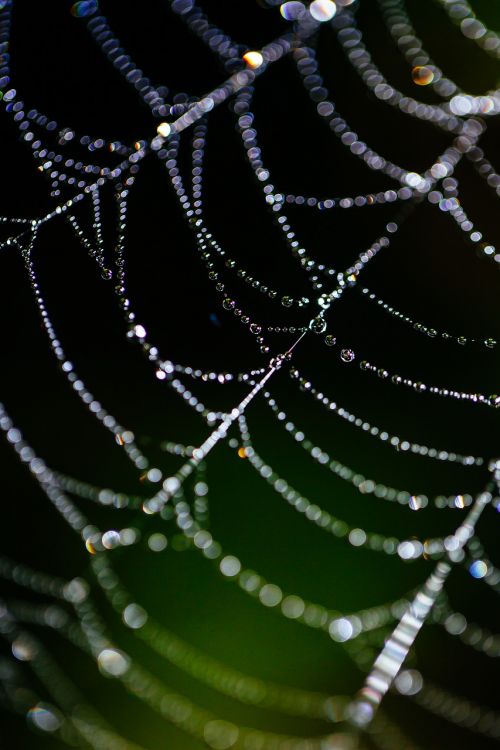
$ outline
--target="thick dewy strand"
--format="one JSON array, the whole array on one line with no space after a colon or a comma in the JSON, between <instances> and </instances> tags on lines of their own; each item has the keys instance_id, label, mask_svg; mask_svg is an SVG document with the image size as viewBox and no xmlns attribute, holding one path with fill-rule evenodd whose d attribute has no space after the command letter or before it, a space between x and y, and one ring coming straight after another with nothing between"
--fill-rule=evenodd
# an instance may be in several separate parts
<instances>
[{"instance_id":1,"label":"thick dewy strand","mask_svg":"<svg viewBox=\"0 0 500 750\"><path fill-rule=\"evenodd\" d=\"M405 661L411 648L421 629L427 620L437 599L443 588L457 558L465 545L473 535L478 521L484 510L491 502L493 497L490 491L494 489L494 482L490 482L487 490L478 497L462 523L448 540L447 548L448 560L438 562L433 572L428 578L407 609L377 658L363 688L347 710L348 714L353 725L362 729L370 724L379 706ZM496 473L496 465L492 471Z\"/></svg>"}]
</instances>

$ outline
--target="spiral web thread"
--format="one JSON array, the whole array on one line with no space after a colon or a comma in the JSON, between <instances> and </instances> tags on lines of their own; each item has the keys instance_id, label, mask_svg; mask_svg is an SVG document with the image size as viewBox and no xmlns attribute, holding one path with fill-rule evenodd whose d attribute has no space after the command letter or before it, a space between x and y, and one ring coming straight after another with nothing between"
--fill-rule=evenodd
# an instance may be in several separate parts
<instances>
[{"instance_id":1,"label":"spiral web thread","mask_svg":"<svg viewBox=\"0 0 500 750\"><path fill-rule=\"evenodd\" d=\"M294 351L306 336L336 345L328 329L328 311L346 293L358 290L395 317L429 336L455 339L459 344L476 343L413 321L358 284L366 265L389 245L406 215L426 199L449 215L475 243L482 238L458 200L459 184L452 174L462 158L468 158L497 193L500 177L478 145L489 117L500 111L499 92L474 97L459 90L430 59L416 36L402 0L379 0L389 29L412 67L416 83L431 84L444 103L428 106L395 90L374 66L356 23L356 2L283 3L282 16L290 22L290 31L253 54L212 24L191 0L174 0L170 6L219 58L229 74L222 84L199 99L180 94L167 102L167 89L153 86L122 48L95 2L76 3L72 9L112 62L147 103L159 124L156 136L129 145L81 136L26 106L10 80L9 49L12 2L0 2L1 87L4 107L49 183L57 207L40 218L1 218L10 231L1 251L20 253L51 350L74 392L108 431L152 489L147 498L105 489L58 472L37 455L1 405L0 428L51 503L80 538L90 556L93 581L132 632L162 657L216 690L248 704L325 721L329 726L320 737L289 737L240 726L219 718L169 689L112 642L87 580L60 580L0 557L0 576L21 588L49 597L49 606L9 600L0 601L0 635L10 644L13 657L0 665L1 698L6 708L27 715L35 727L73 745L133 750L139 746L119 735L81 695L77 687L33 632L33 625L49 627L92 658L104 675L118 679L132 694L166 719L216 750L227 748L301 750L364 747L367 737L380 748L416 748L378 707L390 688L438 716L492 738L500 738L500 715L432 684L417 670L404 667L420 629L430 621L490 657L500 656L500 638L451 609L446 597L446 582L456 565L469 565L473 575L500 592L500 573L487 558L475 528L480 516L496 508L500 466L496 460L416 444L388 434L338 406L303 377L293 365ZM134 529L100 530L82 513L78 500L95 502L118 511L125 508L175 522L188 543L264 606L279 609L286 617L328 632L368 674L356 696L330 696L270 683L238 672L198 651L151 618L122 585L109 560L109 550L137 543ZM395 539L352 527L303 497L256 452L245 414L260 394L278 421L317 462L361 491L418 510L427 507L430 499L378 484L332 459L288 419L269 390L275 374L291 363L290 379L327 408L390 447L465 466L488 466L489 479L482 494L434 498L434 507L462 509L466 517L449 536L424 541ZM411 561L426 555L436 565L421 587L397 601L346 615L308 602L244 568L236 556L225 553L208 529L206 465L209 454L238 425L240 438L231 440L264 482L313 523L348 543ZM112 285L131 340L142 348L157 380L163 381L206 421L209 434L198 448L165 441L163 450L182 459L177 473L167 477L145 457L132 432L121 425L89 391L67 356L52 324L32 257L38 236L48 222L66 220L105 281ZM238 315L269 357L269 366L237 374L206 372L162 358L130 306L124 260L128 199L143 161L156 158L164 165L225 311ZM281 296L283 308L308 308L309 324L283 329L294 335L285 351L270 350L261 334L263 326L238 308L212 268L226 255L209 231L202 208L203 149L211 110L230 100L250 164L290 248L315 289L326 288L317 301ZM318 111L352 154L399 183L399 189L326 201L277 193L262 160L250 107L259 78L277 59L292 56ZM314 46L320 24L331 25L354 66L377 98L449 132L451 145L422 174L408 172L364 145L336 112L319 75ZM377 204L397 202L399 211L382 236L342 272L313 261L299 245L283 211L288 202L326 210ZM247 389L229 414L206 407L184 383L189 379L223 385L233 381ZM499 38L481 23L467 3L438 0L466 35L495 57ZM479 408L498 406L498 397L459 392L392 376L394 384L470 402ZM101 193L110 188L116 202L118 223L112 271L102 228ZM182 131L192 134L192 186L185 184L178 160ZM76 139L92 153L89 165L69 156ZM29 685L30 670L47 693L50 702L19 686ZM118 155L114 169L95 164L103 147ZM79 203L90 205L94 219L89 229L75 213ZM493 245L483 243L483 254L497 264L500 258ZM368 666L359 655L368 646L379 654ZM150 548L159 550L167 541L162 533L151 536ZM267 285L250 277L251 286L274 299ZM356 355L345 347L340 356L348 364ZM497 343L487 337L483 345L493 349ZM196 478L193 491L187 477Z\"/></svg>"}]
</instances>

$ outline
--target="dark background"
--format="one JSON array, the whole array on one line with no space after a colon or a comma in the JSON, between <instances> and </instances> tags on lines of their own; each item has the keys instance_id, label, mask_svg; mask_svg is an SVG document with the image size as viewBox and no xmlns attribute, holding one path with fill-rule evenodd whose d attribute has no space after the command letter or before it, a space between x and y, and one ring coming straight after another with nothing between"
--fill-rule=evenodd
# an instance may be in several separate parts
<instances>
[{"instance_id":1,"label":"dark background","mask_svg":"<svg viewBox=\"0 0 500 750\"><path fill-rule=\"evenodd\" d=\"M329 312L330 330L359 354L351 366L339 362L339 347L328 349L312 334L297 349L294 364L341 405L382 428L411 440L467 454L494 456L498 453L498 415L494 410L398 388L358 369L362 358L423 382L488 394L498 392L499 351L428 339L352 293ZM150 554L142 547L114 553L113 561L128 586L167 627L215 657L243 671L286 684L334 693L354 693L364 681L341 647L326 636L264 610L191 551ZM422 561L410 564L334 540L291 511L239 458L221 444L209 459L211 529L226 548L283 589L348 612L398 598L427 577L433 563ZM200 444L208 427L163 384L155 380L138 347L125 340L126 329L109 288L61 218L43 229L33 257L54 325L78 373L105 407L138 436L145 451L173 473L180 463L159 453L158 444L164 439ZM161 166L148 157L134 186L126 251L132 304L165 356L183 364L231 372L265 366L270 356L260 354L252 336L219 304ZM1 399L24 435L50 466L96 484L139 493L142 487L122 452L76 398L57 369L39 320L18 252L2 249L2 336ZM18 3L14 8L11 51L14 85L27 103L80 132L127 142L153 137L157 123L135 92L110 65L66 3ZM425 324L466 336L499 338L498 271L479 256L450 218L425 202L409 217L390 248L370 264L363 281L388 302ZM284 59L264 73L256 85L255 114L264 161L280 191L328 198L398 187L351 155L319 120L290 60ZM304 277L279 236L244 157L232 114L225 104L209 115L205 179L206 221L220 243L242 265L276 288L308 295ZM270 389L300 427L335 458L384 483L429 495L481 491L487 472L400 454L322 410L290 383L285 370L277 374ZM433 509L418 513L365 496L313 463L277 424L261 398L247 415L257 448L296 489L348 522L387 534L426 537L451 532L463 516ZM130 5L102 2L100 7L125 49L154 83L199 96L224 79L224 69L163 2ZM451 140L447 135L372 98L345 58L331 29L320 31L319 59L333 101L362 140L408 170L423 171ZM64 578L87 573L87 554L4 441L0 445L3 485L1 548L6 556ZM147 747L197 748L202 746L161 721L115 684L100 677L94 665L42 629L38 633L88 698L122 734ZM398 208L393 205L324 212L292 206L287 213L311 255L343 268L379 235ZM422 675L470 699L499 709L496 661L465 647L432 625L420 635L416 650ZM434 3L410 4L415 27L435 61L468 92L479 93L497 84L498 65L460 35ZM100 604L119 640L172 687L229 720L279 732L321 734L326 726L241 706L202 687L123 636L111 612ZM39 217L51 208L49 191L9 118L2 114L3 216ZM242 44L255 50L287 29L278 11L248 0L203 3L209 18ZM489 748L494 742L439 720L397 696L387 697L387 711L424 748ZM391 84L433 102L432 94L413 86L406 63L394 47L374 2L361 2L358 17L370 50ZM465 159L457 170L463 206L489 241L499 244L498 200ZM457 568L447 588L453 605L497 633L500 610L496 594ZM239 304L267 324L305 324L311 315L280 307L227 276ZM1 748L57 748L58 741L30 733L22 719L3 712L0 727ZM193 386L193 391L214 408L228 409L241 399L246 386ZM477 528L490 558L498 563L496 515L489 508ZM102 528L135 523L131 513L122 517L77 500L83 511ZM481 145L498 168L498 124L491 119ZM488 2L476 2L478 14L493 29L500 25ZM274 354L288 348L294 336L269 336ZM31 596L2 582L4 598ZM77 214L83 222L91 216L83 204ZM149 518L139 522L152 530L159 524ZM114 219L104 219L111 241Z\"/></svg>"}]
</instances>

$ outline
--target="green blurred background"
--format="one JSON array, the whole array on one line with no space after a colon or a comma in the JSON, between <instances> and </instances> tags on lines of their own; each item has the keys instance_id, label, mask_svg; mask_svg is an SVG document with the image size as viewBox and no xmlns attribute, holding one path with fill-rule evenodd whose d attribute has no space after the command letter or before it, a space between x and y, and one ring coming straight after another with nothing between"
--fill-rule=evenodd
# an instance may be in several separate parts
<instances>
[{"instance_id":1,"label":"green blurred background","mask_svg":"<svg viewBox=\"0 0 500 750\"><path fill-rule=\"evenodd\" d=\"M498 455L498 416L495 411L398 388L358 370L362 357L415 380L489 394L498 392L499 349L469 348L426 338L352 293L329 313L330 329L359 355L349 366L312 335L297 349L294 365L340 405L389 432L435 447L488 456ZM246 673L288 685L330 693L354 694L364 680L344 649L327 636L261 607L193 550L176 551L173 525L164 526L171 544L155 555L144 545L111 552L112 562L133 595L165 626L212 656ZM428 560L409 563L333 539L293 511L228 446L218 445L208 461L210 529L226 550L287 592L347 612L395 600L423 581L433 566ZM181 463L158 450L164 439L199 445L207 435L207 426L163 384L155 380L139 349L125 340L126 331L109 289L62 220L43 229L34 257L54 325L76 369L104 406L138 436L142 448L167 472L175 472ZM127 254L131 300L161 351L175 362L230 372L265 366L268 360L234 318L220 308L161 167L150 159L141 170L132 198ZM120 449L77 400L55 366L37 316L19 255L2 253L2 401L31 444L52 467L90 482L134 493L145 492ZM127 142L153 136L156 125L148 111L99 52L81 20L69 15L70 4L15 4L10 54L16 86L28 103L76 130ZM386 300L421 322L467 336L500 337L497 271L464 238L450 218L424 202L405 223L394 242L366 271L365 283ZM263 156L280 191L325 198L394 188L388 178L371 171L347 152L317 117L290 60L284 60L269 69L256 85L255 114ZM209 116L205 180L206 221L224 249L271 285L304 295L308 287L271 221L235 133L233 115L224 105ZM256 449L301 493L349 523L389 535L426 538L452 532L463 516L457 510L416 512L366 496L313 462L277 423L262 398L249 409L248 421ZM270 389L292 420L336 459L381 482L428 495L479 492L484 486L487 473L398 453L324 410L296 388L282 369L273 380ZM129 54L155 83L199 95L222 80L225 74L207 49L184 28L165 2L149 1L134 5L99 3ZM0 545L4 555L64 578L88 575L88 552L51 506L5 442L0 444L4 486ZM339 111L368 144L407 169L424 170L450 141L450 137L373 99L352 70L330 29L321 28L319 43L321 69ZM145 747L195 750L202 745L158 718L61 639L40 629L37 633L84 694L120 733ZM172 688L229 721L282 733L313 735L329 731L328 725L241 705L202 686L158 658L124 629L99 596L99 607L118 643ZM343 268L380 233L395 213L394 205L322 213L293 205L288 214L311 255ZM497 662L466 647L431 625L419 636L416 652L422 675L471 700L500 709ZM437 63L468 92L479 93L499 84L498 65L460 35L436 3L407 3L418 34ZM42 216L51 205L47 188L6 115L2 115L3 216ZM436 718L399 696L386 698L387 713L423 748L490 748L494 742ZM209 19L254 50L287 28L277 10L251 0L204 2ZM412 85L409 70L384 28L376 2L363 1L358 9L359 22L375 60L393 85L433 102L431 93ZM498 595L458 568L447 586L452 605L493 632L500 630ZM492 243L500 242L497 199L466 161L457 168L464 208ZM233 292L240 305L268 324L304 324L308 319L264 300L236 279ZM21 719L4 712L0 724L0 745L10 750L60 747L55 739L32 734ZM163 527L158 520L77 503L100 528L141 526L144 538ZM195 385L192 390L214 409L229 409L245 394L246 386ZM477 528L491 560L500 564L496 514L489 508ZM498 123L491 121L481 144L494 164L498 164ZM500 29L500 10L485 0L473 6L488 26ZM292 344L293 336L270 336L274 353ZM19 589L2 582L2 597L23 598Z\"/></svg>"}]
</instances>

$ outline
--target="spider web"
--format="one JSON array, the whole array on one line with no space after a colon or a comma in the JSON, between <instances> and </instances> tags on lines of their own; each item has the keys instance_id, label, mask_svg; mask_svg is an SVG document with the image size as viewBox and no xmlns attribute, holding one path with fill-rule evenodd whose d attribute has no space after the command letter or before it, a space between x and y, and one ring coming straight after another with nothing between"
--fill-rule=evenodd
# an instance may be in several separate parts
<instances>
[{"instance_id":1,"label":"spider web","mask_svg":"<svg viewBox=\"0 0 500 750\"><path fill-rule=\"evenodd\" d=\"M96 666L102 676L122 684L147 718L151 713L212 748L290 748L419 747L405 735L409 723L396 721L380 705L389 691L452 724L496 740L500 735L500 714L476 701L465 668L451 690L426 675L434 672L414 648L418 634L428 624L488 657L498 657L500 637L467 615L456 608L447 594L452 578L462 576L458 600L467 595L471 577L497 591L500 575L476 527L498 507L499 465L491 448L472 454L422 438L417 444L404 422L399 435L362 416L368 401L361 393L349 410L337 402L315 361L358 370L365 392L374 386L373 374L403 402L409 388L418 399L446 399L448 412L466 408L475 412L461 432L480 430L499 403L499 397L433 379L433 361L417 363L428 376L396 374L398 356L373 364L353 344L352 307L370 303L393 316L394 336L401 336L402 322L441 346L489 363L497 342L489 333L446 331L446 326L387 303L396 276L391 263L381 275L388 291L363 286L373 264L393 251L405 229L422 211L439 211L461 229L470 249L478 246L485 263L499 264L500 255L465 211L461 170L468 160L495 193L500 180L481 145L499 106L496 92L472 96L451 83L423 49L402 2L380 2L382 15L416 75L426 75L443 102L425 104L399 92L374 64L357 24L364 8L351 3L327 3L284 3L285 32L260 46L256 57L216 26L189 0L174 0L170 10L218 57L227 78L199 97L178 93L153 83L133 61L94 2L75 3L71 11L150 110L149 131L132 143L80 133L26 104L10 79L16 39L10 40L11 1L1 4L2 90L6 113L48 183L53 206L47 212L21 218L3 217L2 254L23 267L31 312L39 315L39 337L80 403L113 439L130 467L115 473L124 483L112 489L98 484L105 442L84 439L85 473L78 477L62 471L64 448L32 447L8 403L0 409L0 428L44 496L77 536L90 565L88 572L80 554L74 577L53 576L6 556L0 562L5 591L0 610L0 631L8 648L0 672L4 707L26 716L34 729L71 745L124 748L151 747L158 741L143 727L127 736L106 699L89 700L76 672L57 658L64 642L78 653L74 664ZM233 668L174 634L121 579L114 563L142 548L161 555L167 546L178 552L192 550L247 596L252 606L281 614L275 619L319 631L358 668L356 684L334 694L290 686ZM248 567L236 552L244 530L238 499L240 482L278 496L296 512L313 571L339 576L354 554L368 554L364 562L387 576L384 560L391 560L390 580L401 593L355 608L321 604L276 581L263 548L264 572ZM291 60L313 103L305 121L319 115L334 146L387 180L387 188L328 196L280 192L273 180L280 161L265 149L265 106L257 99L261 85L269 97L291 73ZM173 391L206 428L187 446L161 425L161 438L138 436L101 403L76 360L87 313L109 320L86 336L86 348L117 329L145 359L136 393L151 385L155 396ZM439 147L419 171L398 165L352 130L332 101L320 41L335 36L373 96L407 116L435 124L444 134ZM339 416L354 427L361 444L383 442L383 448L455 468L461 485L449 495L426 495L379 479L375 470L364 472L364 455L346 463L312 437L319 429L306 418L317 407L321 422ZM259 224L269 236L252 256L240 214L227 223L241 235L241 243L218 242L225 230L216 206L241 187L225 176L216 190L210 172L226 169L226 153L210 152L211 132L224 127L223 117L232 122L222 141L246 154L248 180L275 222ZM199 263L161 264L149 291L161 309L170 293L176 302L155 322L140 297L141 243L152 243L154 228L131 231L132 217L151 205L163 218L162 243L196 247ZM154 659L160 659L231 701L284 714L283 722L235 720L231 709L199 692L174 691L156 673ZM204 278L215 328L230 318L213 370L198 364L202 333L182 324ZM344 212L349 241L335 253L322 252L314 232L318 217ZM47 233L53 226L86 265L74 265L64 258L45 271ZM75 335L60 309L53 315L50 297L59 284L84 312ZM336 564L315 559L308 528L334 537ZM228 488L235 494L227 519L211 528L212 498ZM213 489L209 471L224 443L236 457L237 473L226 449L222 475ZM280 550L292 543L285 530L268 532L254 523L254 531ZM169 211L147 188L147 180L170 182ZM243 370L226 371L233 345L245 335ZM401 533L384 534L380 507L390 502ZM381 232L361 224L369 207L385 212ZM464 36L480 34L471 8L462 2ZM349 491L361 510L353 513L347 502L329 502L330 484L338 492ZM392 568L414 564L419 574L404 588ZM171 350L186 351L190 363L175 362L162 327L173 329ZM300 468L299 448L313 467L309 489ZM298 717L311 722L311 733L289 731ZM280 264L271 259L276 244L289 256ZM406 482L393 453L389 472ZM121 489L134 478L143 484L141 492ZM328 490L326 508L317 501L318 486ZM401 521L414 513L437 524ZM467 491L469 468L479 489ZM169 214L181 229L169 233ZM251 415L265 407L260 425ZM272 527L266 507L261 525ZM197 571L186 562L187 579ZM291 155L297 172L301 154ZM315 213L301 223L299 212Z\"/></svg>"}]
</instances>

